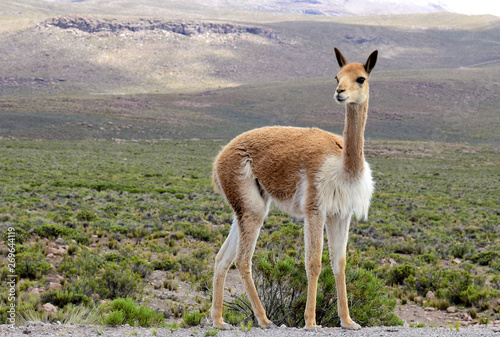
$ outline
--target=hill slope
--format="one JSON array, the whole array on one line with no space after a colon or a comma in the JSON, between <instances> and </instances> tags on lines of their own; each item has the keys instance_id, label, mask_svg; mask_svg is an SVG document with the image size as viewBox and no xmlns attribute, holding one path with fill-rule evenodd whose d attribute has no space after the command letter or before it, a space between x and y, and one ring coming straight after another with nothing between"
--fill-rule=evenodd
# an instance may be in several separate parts
<instances>
[{"instance_id":1,"label":"hill slope","mask_svg":"<svg viewBox=\"0 0 500 337\"><path fill-rule=\"evenodd\" d=\"M313 125L340 132L343 124L342 109L332 104L333 76L338 70L332 51L334 45L342 50L350 61L363 61L372 50L379 49L380 57L373 78L371 109L368 136L378 138L426 139L499 143L494 125L499 125L500 19L491 16L475 17L444 13L391 16L353 17L328 17L281 15L195 6L189 3L147 1L106 3L100 0L73 3L30 0L20 3L9 0L0 5L1 21L0 41L1 53L0 88L1 136L45 138L227 138L253 127L272 124ZM137 126L120 132L104 126L109 122ZM86 126L79 133L72 125ZM100 126L94 130L81 122Z\"/></svg>"}]
</instances>

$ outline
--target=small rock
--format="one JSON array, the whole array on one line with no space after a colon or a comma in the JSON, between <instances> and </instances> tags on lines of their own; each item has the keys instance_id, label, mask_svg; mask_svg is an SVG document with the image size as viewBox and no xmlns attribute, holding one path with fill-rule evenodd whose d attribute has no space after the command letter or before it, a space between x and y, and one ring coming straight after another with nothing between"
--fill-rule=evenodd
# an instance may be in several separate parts
<instances>
[{"instance_id":1,"label":"small rock","mask_svg":"<svg viewBox=\"0 0 500 337\"><path fill-rule=\"evenodd\" d=\"M48 248L47 251L47 255L49 254L58 255L62 255L66 253L69 246L65 245L58 248Z\"/></svg>"},{"instance_id":2,"label":"small rock","mask_svg":"<svg viewBox=\"0 0 500 337\"><path fill-rule=\"evenodd\" d=\"M431 312L436 311L436 308L432 307L425 307L424 310L427 311Z\"/></svg>"},{"instance_id":3,"label":"small rock","mask_svg":"<svg viewBox=\"0 0 500 337\"><path fill-rule=\"evenodd\" d=\"M48 286L47 285L47 290L60 290L62 289L62 285L60 283L50 282Z\"/></svg>"},{"instance_id":4,"label":"small rock","mask_svg":"<svg viewBox=\"0 0 500 337\"><path fill-rule=\"evenodd\" d=\"M58 277L54 276L47 276L45 277L45 281L46 281L50 283L51 282L56 283L60 283L60 279Z\"/></svg>"},{"instance_id":5,"label":"small rock","mask_svg":"<svg viewBox=\"0 0 500 337\"><path fill-rule=\"evenodd\" d=\"M431 300L435 298L435 294L431 291L428 291L426 295L426 299L429 300Z\"/></svg>"},{"instance_id":6,"label":"small rock","mask_svg":"<svg viewBox=\"0 0 500 337\"><path fill-rule=\"evenodd\" d=\"M456 264L461 264L461 261L457 258L456 258L451 261Z\"/></svg>"},{"instance_id":7,"label":"small rock","mask_svg":"<svg viewBox=\"0 0 500 337\"><path fill-rule=\"evenodd\" d=\"M456 308L454 307L448 307L446 310L447 313L454 313L456 312Z\"/></svg>"},{"instance_id":8,"label":"small rock","mask_svg":"<svg viewBox=\"0 0 500 337\"><path fill-rule=\"evenodd\" d=\"M58 245L64 245L66 244L63 238L59 238L57 239L56 239L55 243Z\"/></svg>"},{"instance_id":9,"label":"small rock","mask_svg":"<svg viewBox=\"0 0 500 337\"><path fill-rule=\"evenodd\" d=\"M389 261L391 269L392 268L396 266L398 266L398 264L394 259L390 258Z\"/></svg>"},{"instance_id":10,"label":"small rock","mask_svg":"<svg viewBox=\"0 0 500 337\"><path fill-rule=\"evenodd\" d=\"M41 292L39 288L30 288L32 289L28 289L28 294L33 294L37 295L41 293L39 292Z\"/></svg>"},{"instance_id":11,"label":"small rock","mask_svg":"<svg viewBox=\"0 0 500 337\"><path fill-rule=\"evenodd\" d=\"M56 307L50 303L47 303L42 306L42 310L48 313L57 313L57 307Z\"/></svg>"},{"instance_id":12,"label":"small rock","mask_svg":"<svg viewBox=\"0 0 500 337\"><path fill-rule=\"evenodd\" d=\"M48 248L47 253L47 255L51 254L56 255L61 255L64 253L62 252L61 252L59 248Z\"/></svg>"}]
</instances>

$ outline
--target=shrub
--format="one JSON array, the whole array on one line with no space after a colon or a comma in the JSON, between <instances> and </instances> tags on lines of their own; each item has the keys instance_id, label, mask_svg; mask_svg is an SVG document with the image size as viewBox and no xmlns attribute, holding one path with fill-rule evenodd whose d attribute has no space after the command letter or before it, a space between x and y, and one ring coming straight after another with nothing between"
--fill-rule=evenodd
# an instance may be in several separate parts
<instances>
[{"instance_id":1,"label":"shrub","mask_svg":"<svg viewBox=\"0 0 500 337\"><path fill-rule=\"evenodd\" d=\"M30 237L30 233L16 225L15 230L15 243L18 244L22 244ZM6 229L7 230L4 230L2 235L2 239L5 243L12 242L12 232ZM0 213L0 217L2 216ZM1 219L0 222L2 222Z\"/></svg>"},{"instance_id":2,"label":"shrub","mask_svg":"<svg viewBox=\"0 0 500 337\"><path fill-rule=\"evenodd\" d=\"M98 254L94 252L83 250L78 256L74 257L68 256L64 258L59 267L60 271L65 273L68 276L84 276L88 275L95 276L98 272L105 264L105 260Z\"/></svg>"},{"instance_id":3,"label":"shrub","mask_svg":"<svg viewBox=\"0 0 500 337\"><path fill-rule=\"evenodd\" d=\"M39 252L28 251L20 253L16 256L16 267L15 265L16 274L21 278L26 278L35 279L40 277L45 274L53 268L51 264L45 260L45 255Z\"/></svg>"},{"instance_id":4,"label":"shrub","mask_svg":"<svg viewBox=\"0 0 500 337\"><path fill-rule=\"evenodd\" d=\"M394 285L402 285L405 281L407 279L411 276L415 276L415 268L413 265L407 264L404 264L397 266L392 269L389 271L388 280L387 280L389 284Z\"/></svg>"},{"instance_id":5,"label":"shrub","mask_svg":"<svg viewBox=\"0 0 500 337\"><path fill-rule=\"evenodd\" d=\"M128 297L126 298L120 298L116 299L111 302L110 307L111 312L109 316L113 313L119 312L121 314L116 314L118 318L123 317L123 318L120 324L128 324L132 326L150 327L164 322L164 318L162 314L156 312L152 309L145 306L137 306L135 302L132 298Z\"/></svg>"},{"instance_id":6,"label":"shrub","mask_svg":"<svg viewBox=\"0 0 500 337\"><path fill-rule=\"evenodd\" d=\"M173 259L165 257L159 260L156 260L152 262L152 266L154 270L159 270L175 272L179 270L180 266L179 262L174 259Z\"/></svg>"},{"instance_id":7,"label":"shrub","mask_svg":"<svg viewBox=\"0 0 500 337\"><path fill-rule=\"evenodd\" d=\"M350 304L350 313L352 318L358 323L363 326L370 326L383 325L388 326L401 324L401 322L393 312L396 305L396 299L389 299L383 281L374 276L371 272L361 268L353 269L348 268L346 271L346 283ZM333 273L330 268L325 269L320 277L324 279L320 284L319 291L317 317L318 324L329 326L340 326L340 318L338 317L336 292L334 289L335 283ZM324 286L328 283L328 287Z\"/></svg>"},{"instance_id":8,"label":"shrub","mask_svg":"<svg viewBox=\"0 0 500 337\"><path fill-rule=\"evenodd\" d=\"M426 253L422 255L418 258L422 261L430 264L434 264L438 261L438 257L435 256L434 253Z\"/></svg>"},{"instance_id":9,"label":"shrub","mask_svg":"<svg viewBox=\"0 0 500 337\"><path fill-rule=\"evenodd\" d=\"M130 270L114 264L107 264L100 279L96 280L99 285L95 290L102 298L108 298L113 299L121 297L125 297L133 295L138 287L139 279Z\"/></svg>"},{"instance_id":10,"label":"shrub","mask_svg":"<svg viewBox=\"0 0 500 337\"><path fill-rule=\"evenodd\" d=\"M284 256L275 260L271 252L266 256L256 256L253 273L257 290L268 317L277 325L285 324L288 326L299 327L304 325L304 313L307 297L307 280L303 260L297 260L290 256ZM393 311L397 300L387 298L387 292L382 281L376 277L369 271L359 268L351 268L349 265L346 269L346 280L350 305L351 317L362 325L396 325L401 323ZM331 269L327 266L321 273L318 284L317 307L316 319L318 324L326 326L338 326L340 322L337 310L337 300L335 286L335 278ZM227 304L227 309L238 311L248 317L253 317L250 305L245 297L237 297Z\"/></svg>"},{"instance_id":11,"label":"shrub","mask_svg":"<svg viewBox=\"0 0 500 337\"><path fill-rule=\"evenodd\" d=\"M88 221L88 222L96 220L97 218L96 214L95 214L91 211L87 209L83 209L79 211L76 216L77 220L82 221Z\"/></svg>"},{"instance_id":12,"label":"shrub","mask_svg":"<svg viewBox=\"0 0 500 337\"><path fill-rule=\"evenodd\" d=\"M186 312L184 315L183 319L184 323L188 326L196 326L200 324L202 319L203 319L203 314L202 314L197 310L192 311L194 312L188 313Z\"/></svg>"},{"instance_id":13,"label":"shrub","mask_svg":"<svg viewBox=\"0 0 500 337\"><path fill-rule=\"evenodd\" d=\"M83 235L80 231L70 228L53 224L43 224L36 229L36 233L41 237L48 238L55 238L60 237L72 239L81 244L85 245L89 244L90 240L87 236Z\"/></svg>"},{"instance_id":14,"label":"shrub","mask_svg":"<svg viewBox=\"0 0 500 337\"><path fill-rule=\"evenodd\" d=\"M92 301L89 297L83 294L76 293L70 290L66 289L67 290L60 290L53 292L44 292L41 296L42 302L48 302L54 305L59 307L63 307L69 304L80 305L91 305Z\"/></svg>"},{"instance_id":15,"label":"shrub","mask_svg":"<svg viewBox=\"0 0 500 337\"><path fill-rule=\"evenodd\" d=\"M135 302L132 298L128 297L126 298L118 298L112 301L111 306L111 310L114 311L120 311L123 313L124 317L124 321L130 322L135 320L137 316L137 312L138 310Z\"/></svg>"},{"instance_id":16,"label":"shrub","mask_svg":"<svg viewBox=\"0 0 500 337\"><path fill-rule=\"evenodd\" d=\"M496 251L484 251L476 254L472 256L471 260L474 262L479 264L485 266L489 265L491 261L495 259L500 257L500 253Z\"/></svg>"},{"instance_id":17,"label":"shrub","mask_svg":"<svg viewBox=\"0 0 500 337\"><path fill-rule=\"evenodd\" d=\"M106 325L114 326L121 325L122 325L125 319L125 315L123 311L117 310L119 311L114 311L110 313L109 314L104 320Z\"/></svg>"},{"instance_id":18,"label":"shrub","mask_svg":"<svg viewBox=\"0 0 500 337\"><path fill-rule=\"evenodd\" d=\"M437 269L433 267L428 267L421 270L415 270L414 275L411 275L404 279L404 285L411 289L415 289L423 297L428 291L432 291L438 296L439 301L436 300L432 306L441 308L446 306L450 303L455 304L462 304L466 306L484 306L488 299L496 295L497 292L492 288L484 287L484 277L472 276L468 271L460 270L453 270Z\"/></svg>"},{"instance_id":19,"label":"shrub","mask_svg":"<svg viewBox=\"0 0 500 337\"><path fill-rule=\"evenodd\" d=\"M475 248L468 244L455 244L451 249L451 253L455 258L459 258L462 259L468 255L473 253Z\"/></svg>"},{"instance_id":20,"label":"shrub","mask_svg":"<svg viewBox=\"0 0 500 337\"><path fill-rule=\"evenodd\" d=\"M197 225L192 225L186 230L186 234L191 236L202 241L213 241L214 238L215 240L216 235L213 235L211 230L204 224L195 224Z\"/></svg>"},{"instance_id":21,"label":"shrub","mask_svg":"<svg viewBox=\"0 0 500 337\"><path fill-rule=\"evenodd\" d=\"M131 268L136 268L138 265L132 262L135 258L126 258L118 264L114 262L106 261L106 258L115 259L111 255L107 255L105 259L94 252L83 251L79 256L73 258L68 256L61 263L59 270L65 273L70 279L68 289L76 293L83 294L90 297L93 293L97 293L102 299L106 298L111 299L136 295L135 294L141 283L140 273L136 274Z\"/></svg>"},{"instance_id":22,"label":"shrub","mask_svg":"<svg viewBox=\"0 0 500 337\"><path fill-rule=\"evenodd\" d=\"M224 311L223 315L224 321L225 321L229 324L234 325L239 325L247 316L242 312L237 310L231 309L229 309Z\"/></svg>"},{"instance_id":23,"label":"shrub","mask_svg":"<svg viewBox=\"0 0 500 337\"><path fill-rule=\"evenodd\" d=\"M157 313L152 309L144 306L140 306L137 311L137 324L142 327L149 327L153 325L156 325L163 322L164 318L162 314L158 313Z\"/></svg>"}]
</instances>

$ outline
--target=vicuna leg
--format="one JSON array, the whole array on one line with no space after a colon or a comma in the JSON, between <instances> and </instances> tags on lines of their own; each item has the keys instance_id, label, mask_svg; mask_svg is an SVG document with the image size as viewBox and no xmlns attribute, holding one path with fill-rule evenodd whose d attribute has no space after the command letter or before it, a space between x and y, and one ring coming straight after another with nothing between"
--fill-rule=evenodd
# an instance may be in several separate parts
<instances>
[{"instance_id":1,"label":"vicuna leg","mask_svg":"<svg viewBox=\"0 0 500 337\"><path fill-rule=\"evenodd\" d=\"M240 221L240 241L238 246L237 255L235 263L239 271L253 310L261 327L270 328L275 326L272 323L267 317L264 309L259 298L252 278L251 265L251 260L254 252L255 246L263 220L256 218L253 215L248 217L243 217Z\"/></svg>"},{"instance_id":2,"label":"vicuna leg","mask_svg":"<svg viewBox=\"0 0 500 337\"><path fill-rule=\"evenodd\" d=\"M323 244L324 219L315 212L308 215L305 222L304 232L305 238L305 264L308 281L307 303L304 316L305 318L305 329L317 329L318 327L316 323L316 309L317 287L318 279L321 272L321 260Z\"/></svg>"},{"instance_id":3,"label":"vicuna leg","mask_svg":"<svg viewBox=\"0 0 500 337\"><path fill-rule=\"evenodd\" d=\"M332 267L335 277L337 294L338 310L342 328L356 330L362 328L350 318L348 306L345 277L346 255L346 249L348 238L351 215L347 217L342 219L340 216L331 216L327 218L326 226L328 242Z\"/></svg>"},{"instance_id":4,"label":"vicuna leg","mask_svg":"<svg viewBox=\"0 0 500 337\"><path fill-rule=\"evenodd\" d=\"M219 182L228 202L235 212L235 220L230 233L217 257L215 270L214 281L212 312L213 323L215 327L230 328L230 326L222 321L223 290L225 277L228 269L234 258L236 266L240 274L255 315L262 327L273 327L272 323L266 316L265 311L260 301L252 279L251 262L259 232L269 208L270 202L270 197L263 193L252 174L250 164L241 169L242 174L235 170L229 172L232 176L219 177Z\"/></svg>"},{"instance_id":5,"label":"vicuna leg","mask_svg":"<svg viewBox=\"0 0 500 337\"><path fill-rule=\"evenodd\" d=\"M227 272L236 255L239 237L239 230L237 221L235 217L229 234L216 257L215 263L213 285L213 299L212 303L211 314L213 321L213 325L218 328L225 329L230 329L231 326L223 322L222 318L223 304L224 286Z\"/></svg>"}]
</instances>

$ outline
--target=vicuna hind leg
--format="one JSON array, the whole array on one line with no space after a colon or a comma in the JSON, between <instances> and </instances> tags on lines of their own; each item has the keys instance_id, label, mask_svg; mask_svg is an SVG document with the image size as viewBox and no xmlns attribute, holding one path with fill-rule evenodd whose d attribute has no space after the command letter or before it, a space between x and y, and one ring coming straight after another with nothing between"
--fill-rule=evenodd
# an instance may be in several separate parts
<instances>
[{"instance_id":1,"label":"vicuna hind leg","mask_svg":"<svg viewBox=\"0 0 500 337\"><path fill-rule=\"evenodd\" d=\"M271 199L259 189L253 178L247 177L242 185L241 191L244 191L241 197L240 208L241 212L238 217L239 233L239 242L235 262L236 266L239 271L247 294L256 317L261 327L271 328L275 325L268 319L257 293L252 277L251 264L251 260L254 253L256 242L265 217L267 215Z\"/></svg>"},{"instance_id":2,"label":"vicuna hind leg","mask_svg":"<svg viewBox=\"0 0 500 337\"><path fill-rule=\"evenodd\" d=\"M338 310L342 328L354 330L358 330L362 327L352 320L349 314L345 277L346 255L346 249L348 238L351 215L347 217L343 218L339 216L328 216L326 223L326 228L331 261L332 267L335 277L337 294Z\"/></svg>"},{"instance_id":3,"label":"vicuna hind leg","mask_svg":"<svg viewBox=\"0 0 500 337\"><path fill-rule=\"evenodd\" d=\"M252 277L251 265L251 261L255 248L256 243L263 220L263 216L259 219L255 213L248 216L243 216L240 222L240 240L237 252L235 263L239 271L247 294L251 304L252 308L260 326L264 328L272 328L276 326L267 318L265 310L262 305L257 293Z\"/></svg>"},{"instance_id":4,"label":"vicuna hind leg","mask_svg":"<svg viewBox=\"0 0 500 337\"><path fill-rule=\"evenodd\" d=\"M235 264L240 274L255 315L262 327L273 327L272 323L266 316L265 311L260 301L252 279L251 266L251 261L254 251L257 238L270 204L270 199L259 187L252 175L248 166L244 175L239 175L233 171L234 176L228 180L220 179L222 189L226 191L225 195L228 202L235 212L235 220L230 233L217 257L214 279L214 295L212 307L212 316L215 327L231 328L222 321L222 311L224 282L227 271L235 256ZM237 186L230 185L233 181L238 181Z\"/></svg>"},{"instance_id":5,"label":"vicuna hind leg","mask_svg":"<svg viewBox=\"0 0 500 337\"><path fill-rule=\"evenodd\" d=\"M224 286L227 272L236 255L239 237L239 230L237 221L235 217L229 234L216 257L215 263L213 283L213 295L211 313L214 327L222 329L231 329L231 325L224 323L222 318L223 304Z\"/></svg>"}]
</instances>

